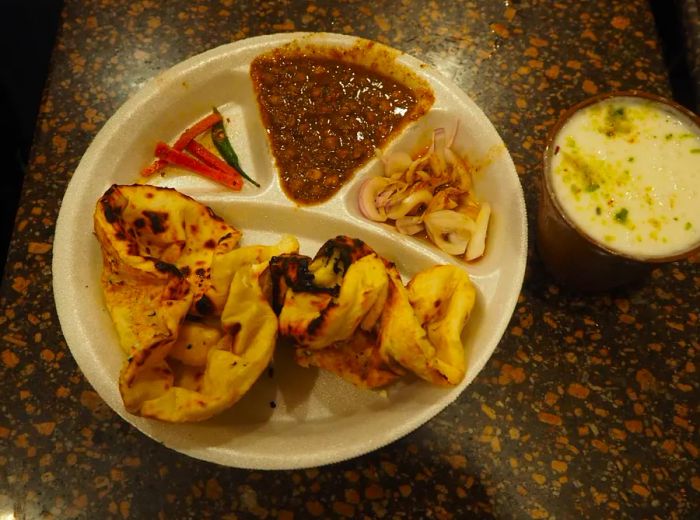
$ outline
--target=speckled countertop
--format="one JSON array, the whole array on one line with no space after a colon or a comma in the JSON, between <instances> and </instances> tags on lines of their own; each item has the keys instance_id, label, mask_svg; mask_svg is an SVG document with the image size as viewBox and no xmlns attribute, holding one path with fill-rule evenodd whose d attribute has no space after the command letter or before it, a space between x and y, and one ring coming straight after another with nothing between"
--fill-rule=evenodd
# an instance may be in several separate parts
<instances>
[{"instance_id":1,"label":"speckled countertop","mask_svg":"<svg viewBox=\"0 0 700 520\"><path fill-rule=\"evenodd\" d=\"M489 363L460 399L419 430L372 454L328 467L298 471L265 472L231 469L187 458L145 437L110 410L84 379L62 337L53 302L51 284L52 241L59 204L73 170L100 127L146 79L184 59L217 45L260 34L296 30L344 32L388 43L433 64L457 82L486 111L509 147L525 190L532 234L537 199L540 159L546 134L562 110L590 95L613 89L637 88L664 95L671 93L647 2L594 0L578 2L444 0L277 2L176 0L171 2L112 0L66 1L0 298L0 518L215 518L399 517L420 518L694 518L700 503L699 385L695 358L699 350L700 278L698 259L660 267L635 287L596 297L578 297L556 286L543 269L532 242L526 279L511 324Z\"/></svg>"}]
</instances>

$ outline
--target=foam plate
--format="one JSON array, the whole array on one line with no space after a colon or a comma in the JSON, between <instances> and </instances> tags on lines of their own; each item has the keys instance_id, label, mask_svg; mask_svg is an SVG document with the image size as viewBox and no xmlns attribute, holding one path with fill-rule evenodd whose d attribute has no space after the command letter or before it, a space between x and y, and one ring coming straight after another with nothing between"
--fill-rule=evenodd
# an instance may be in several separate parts
<instances>
[{"instance_id":1,"label":"foam plate","mask_svg":"<svg viewBox=\"0 0 700 520\"><path fill-rule=\"evenodd\" d=\"M478 196L492 204L493 213L485 258L468 266L418 239L403 236L388 227L365 220L359 212L355 196L361 181L382 171L378 160L373 159L327 203L301 209L283 194L265 136L248 71L249 63L258 54L302 37L312 43L351 46L357 38L325 33L305 34L297 33L258 37L219 47L187 60L151 80L110 118L84 155L68 186L57 223L53 265L54 294L61 326L71 352L90 383L109 406L143 433L171 448L193 457L240 468L283 469L317 466L361 455L395 440L424 424L456 399L486 363L499 342L513 312L523 280L527 245L526 213L522 189L511 158L496 130L475 103L460 89L429 66L405 54L398 59L432 84L436 100L431 110L392 141L387 149L408 148L438 127L452 128L457 118L462 122L454 148L486 166L475 182ZM468 364L467 376L458 387L446 389L409 379L389 387L385 393L360 390L329 373L295 366L290 353L277 349L273 378L264 374L248 394L228 411L204 423L173 425L134 416L124 410L117 383L123 355L102 297L100 278L102 267L100 247L93 234L92 216L97 200L112 183L127 184L137 181L139 169L151 161L156 140L174 140L183 129L216 107L235 124L228 127L243 167L261 183L260 190L247 183L241 193L230 192L207 180L186 174L159 176L154 182L175 188L210 206L213 210L244 233L242 244L274 243L286 232L298 236L302 253L313 255L324 241L341 233L362 239L382 255L396 263L404 278L437 263L454 263L468 270L477 289L477 304L463 337Z\"/></svg>"}]
</instances>

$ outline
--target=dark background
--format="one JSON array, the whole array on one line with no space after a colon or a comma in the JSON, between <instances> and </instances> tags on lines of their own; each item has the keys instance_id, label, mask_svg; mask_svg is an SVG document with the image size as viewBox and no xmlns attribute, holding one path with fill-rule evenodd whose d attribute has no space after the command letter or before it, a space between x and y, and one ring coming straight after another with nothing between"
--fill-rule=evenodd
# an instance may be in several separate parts
<instances>
[{"instance_id":1,"label":"dark background","mask_svg":"<svg viewBox=\"0 0 700 520\"><path fill-rule=\"evenodd\" d=\"M57 34L60 30L60 14L63 0L0 0L2 11L0 22L0 48L4 49L3 58L4 63L0 70L0 152L2 159L2 175L0 189L0 274L3 271L9 242L14 224L15 213L20 195L22 182L31 147L37 114L50 64L51 51ZM681 5L685 0L650 0L664 48L664 53L675 99L696 112L700 103L697 80L690 76L687 40L684 28L700 25L700 20L689 23L684 17Z\"/></svg>"},{"instance_id":2,"label":"dark background","mask_svg":"<svg viewBox=\"0 0 700 520\"><path fill-rule=\"evenodd\" d=\"M51 52L56 35L60 28L60 16L63 0L0 0L0 47L3 51L3 63L0 69L0 155L1 159L0 176L0 274L3 271L23 178L33 138L37 113L49 67Z\"/></svg>"}]
</instances>

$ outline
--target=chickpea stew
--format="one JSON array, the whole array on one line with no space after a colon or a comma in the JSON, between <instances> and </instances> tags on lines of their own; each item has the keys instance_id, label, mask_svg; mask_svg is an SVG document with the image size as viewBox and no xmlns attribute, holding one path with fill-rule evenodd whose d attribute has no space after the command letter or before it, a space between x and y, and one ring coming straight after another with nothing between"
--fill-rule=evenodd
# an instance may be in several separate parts
<instances>
[{"instance_id":1,"label":"chickpea stew","mask_svg":"<svg viewBox=\"0 0 700 520\"><path fill-rule=\"evenodd\" d=\"M401 70L395 60L382 46L365 45L365 49L315 48L279 49L256 58L251 64L250 73L257 96L260 112L284 190L288 197L298 203L308 205L322 202L333 196L374 153L375 149L383 147L406 124L421 117L433 103L434 98L429 86L409 70ZM362 59L372 55L373 60Z\"/></svg>"}]
</instances>

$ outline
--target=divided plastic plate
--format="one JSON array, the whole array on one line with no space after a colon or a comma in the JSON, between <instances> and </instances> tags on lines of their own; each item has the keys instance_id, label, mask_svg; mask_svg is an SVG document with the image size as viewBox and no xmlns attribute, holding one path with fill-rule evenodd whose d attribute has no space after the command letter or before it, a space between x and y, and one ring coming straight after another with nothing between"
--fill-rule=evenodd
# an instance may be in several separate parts
<instances>
[{"instance_id":1,"label":"divided plastic plate","mask_svg":"<svg viewBox=\"0 0 700 520\"><path fill-rule=\"evenodd\" d=\"M183 454L228 466L261 469L285 469L309 467L336 462L369 452L412 432L453 402L481 370L501 339L516 304L524 274L527 244L526 212L521 186L508 151L490 121L466 94L431 67L405 54L398 59L429 81L437 98L431 110L392 141L386 149L408 149L428 138L435 127L451 128L460 120L455 149L484 165L475 182L478 196L492 204L493 211L485 258L468 265L441 252L424 241L404 236L384 225L366 221L359 212L357 201L358 186L370 176L381 175L381 163L374 158L326 204L300 208L283 194L261 121L248 70L251 60L261 53L299 38L317 44L351 46L357 38L325 33L294 33L254 38L219 47L184 61L151 80L112 116L89 147L72 178L62 204L54 240L53 285L59 319L70 350L89 382L112 409L148 436ZM155 141L173 141L182 130L207 113L216 105L231 122L228 128L243 167L262 184L259 189L247 183L241 192L233 193L207 180L186 173L154 178L154 183L176 188L205 204L243 232L242 245L275 243L285 232L299 237L302 253L312 256L326 240L342 233L362 239L383 256L395 262L405 279L434 264L451 263L467 268L477 289L477 303L463 337L469 367L462 384L449 390L408 378L379 392L358 389L329 373L295 366L290 352L276 350L273 375L263 374L248 394L228 411L200 424L169 424L133 416L124 409L118 389L118 375L124 359L99 286L102 265L100 247L93 233L92 216L97 201L110 185L135 183L140 168L152 161Z\"/></svg>"}]
</instances>

